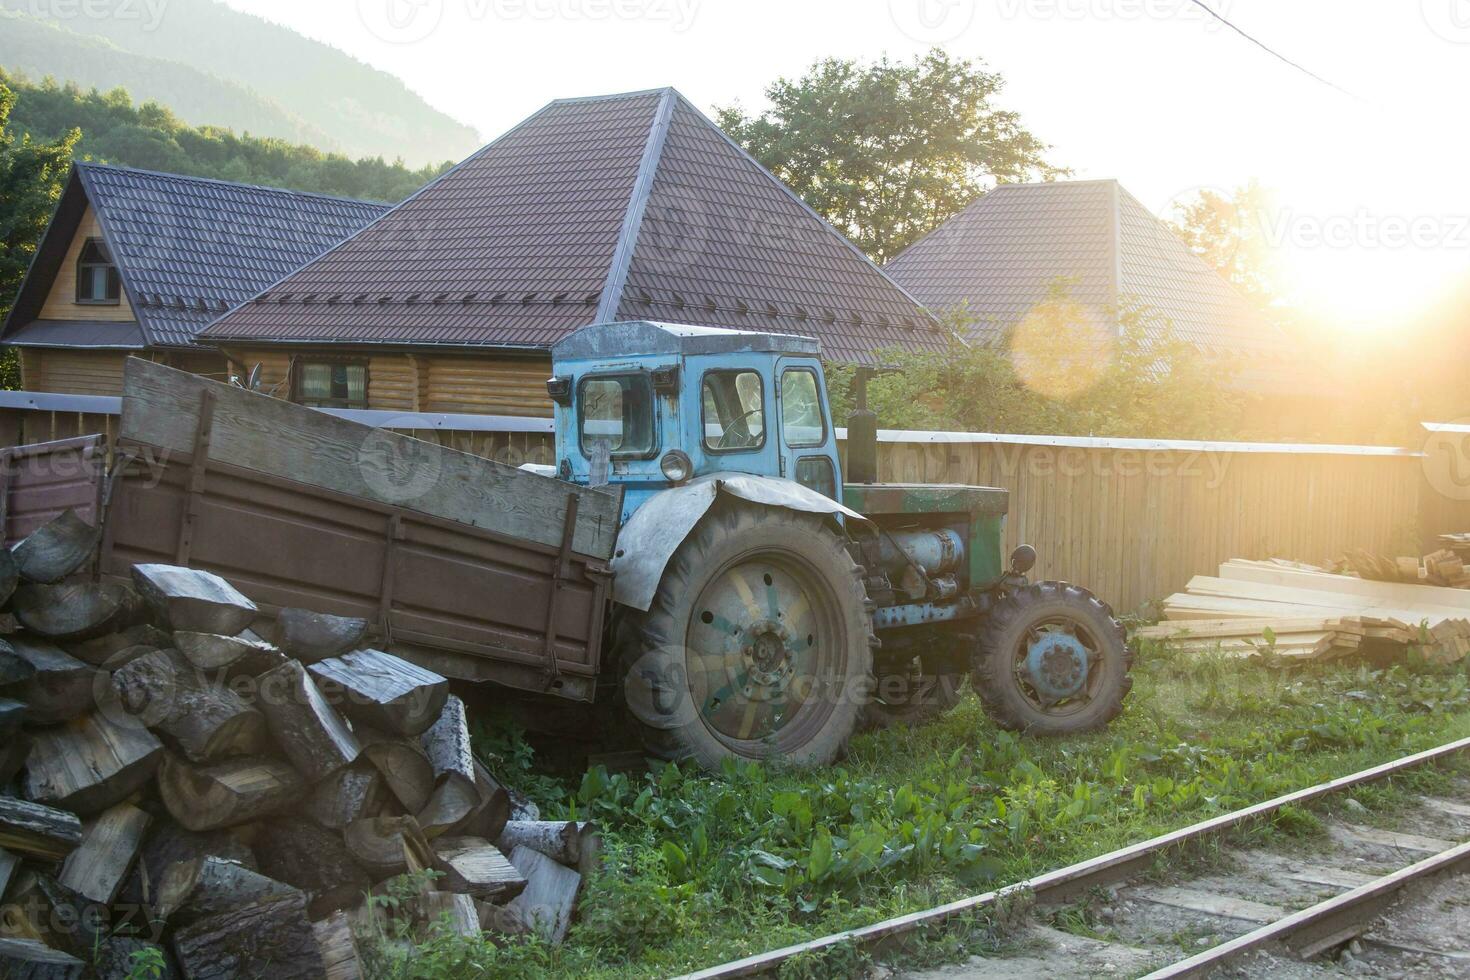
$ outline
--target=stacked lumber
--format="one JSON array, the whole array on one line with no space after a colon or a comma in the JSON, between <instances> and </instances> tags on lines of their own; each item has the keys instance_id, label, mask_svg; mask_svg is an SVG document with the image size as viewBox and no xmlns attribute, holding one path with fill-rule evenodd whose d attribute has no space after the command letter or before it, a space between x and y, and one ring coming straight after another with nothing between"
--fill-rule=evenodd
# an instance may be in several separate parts
<instances>
[{"instance_id":1,"label":"stacked lumber","mask_svg":"<svg viewBox=\"0 0 1470 980\"><path fill-rule=\"evenodd\" d=\"M0 618L0 795L0 977L124 977L140 950L165 959L167 976L226 978L269 971L273 977L359 977L352 917L391 878L414 871L427 883L418 905L394 912L479 937L482 930L560 941L573 915L584 875L598 851L596 830L585 824L513 820L511 797L471 751L465 707L441 675L366 645L366 621L285 609L270 629L250 600L217 575L180 566L138 564L129 581L94 580L86 573L97 544L97 531L68 511L0 557Z\"/></svg>"},{"instance_id":2,"label":"stacked lumber","mask_svg":"<svg viewBox=\"0 0 1470 980\"><path fill-rule=\"evenodd\" d=\"M1437 537L1442 549L1452 552L1463 562L1470 562L1470 532L1442 534Z\"/></svg>"},{"instance_id":3,"label":"stacked lumber","mask_svg":"<svg viewBox=\"0 0 1470 980\"><path fill-rule=\"evenodd\" d=\"M1348 552L1337 563L1334 570L1355 574L1361 578L1374 581L1399 582L1466 589L1470 589L1470 570L1465 567L1464 556L1452 548L1447 547L1419 558L1404 556L1391 558L1359 550Z\"/></svg>"},{"instance_id":4,"label":"stacked lumber","mask_svg":"<svg viewBox=\"0 0 1470 980\"><path fill-rule=\"evenodd\" d=\"M1195 576L1184 591L1164 599L1164 622L1134 631L1135 638L1159 641L1174 650L1219 650L1244 656L1262 652L1289 659L1326 660L1364 650L1400 655L1412 647L1433 662L1457 662L1470 653L1470 591L1444 586L1375 581L1290 562L1234 559L1220 565L1218 576Z\"/></svg>"}]
</instances>

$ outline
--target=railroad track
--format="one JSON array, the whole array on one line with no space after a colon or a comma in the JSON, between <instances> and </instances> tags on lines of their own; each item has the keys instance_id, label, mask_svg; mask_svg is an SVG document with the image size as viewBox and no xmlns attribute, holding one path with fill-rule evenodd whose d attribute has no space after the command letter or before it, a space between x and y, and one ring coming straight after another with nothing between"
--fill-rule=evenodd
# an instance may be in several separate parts
<instances>
[{"instance_id":1,"label":"railroad track","mask_svg":"<svg viewBox=\"0 0 1470 980\"><path fill-rule=\"evenodd\" d=\"M1423 797L1405 811L1404 824L1391 831L1336 820L1327 822L1330 844L1319 852L1282 853L1265 849L1231 852L1224 863L1235 868L1162 883L1147 879L1160 860L1189 845L1218 839L1291 806L1314 802L1426 766L1450 761L1470 749L1467 738L1273 799L987 893L688 974L683 980L716 980L772 974L787 960L844 945L890 953L904 939L968 914L997 911L1021 898L1034 901L1031 917L1018 951L919 976L960 980L1098 974L1176 978L1215 975L1301 977L1314 976L1311 958L1349 944L1360 955L1348 962L1365 975L1449 976L1470 974L1470 882L1453 882L1460 893L1428 903L1448 910L1450 932L1456 943L1428 945L1413 938L1413 929L1380 929L1385 911L1410 890L1424 891L1458 873L1470 872L1470 782L1445 798ZM1043 920L1085 897L1107 924L1094 939L1049 927Z\"/></svg>"}]
</instances>

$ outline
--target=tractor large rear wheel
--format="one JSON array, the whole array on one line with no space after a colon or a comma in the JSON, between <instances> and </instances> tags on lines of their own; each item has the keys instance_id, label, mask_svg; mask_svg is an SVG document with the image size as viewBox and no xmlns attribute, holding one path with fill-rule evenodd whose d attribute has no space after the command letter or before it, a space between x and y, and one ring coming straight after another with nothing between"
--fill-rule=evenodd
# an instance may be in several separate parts
<instances>
[{"instance_id":1,"label":"tractor large rear wheel","mask_svg":"<svg viewBox=\"0 0 1470 980\"><path fill-rule=\"evenodd\" d=\"M1124 631L1108 606L1085 589L1065 583L1045 582L1018 588L995 603L978 638L979 645L972 672L972 682L988 714L1002 728L1044 735L1063 735L1099 730L1121 712L1124 699L1132 687L1131 660Z\"/></svg>"},{"instance_id":2,"label":"tractor large rear wheel","mask_svg":"<svg viewBox=\"0 0 1470 980\"><path fill-rule=\"evenodd\" d=\"M873 633L861 575L837 533L815 516L730 501L718 501L671 558L649 611L627 615L622 652L624 697L652 755L671 760L691 759L713 770L729 757L752 759L780 758L802 765L824 765L838 758L856 728L871 687Z\"/></svg>"}]
</instances>

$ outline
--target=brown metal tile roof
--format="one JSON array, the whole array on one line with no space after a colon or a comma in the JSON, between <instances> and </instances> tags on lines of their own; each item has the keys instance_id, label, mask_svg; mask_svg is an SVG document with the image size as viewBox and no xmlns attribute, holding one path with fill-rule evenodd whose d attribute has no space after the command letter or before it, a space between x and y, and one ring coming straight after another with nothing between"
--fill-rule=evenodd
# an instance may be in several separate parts
<instances>
[{"instance_id":1,"label":"brown metal tile roof","mask_svg":"<svg viewBox=\"0 0 1470 980\"><path fill-rule=\"evenodd\" d=\"M941 349L945 339L930 316L839 234L672 89L553 102L353 237L214 322L204 335L215 342L240 341L500 346L544 349L577 327L602 320L649 319L815 335L828 356L846 360L868 359L875 348Z\"/></svg>"}]
</instances>

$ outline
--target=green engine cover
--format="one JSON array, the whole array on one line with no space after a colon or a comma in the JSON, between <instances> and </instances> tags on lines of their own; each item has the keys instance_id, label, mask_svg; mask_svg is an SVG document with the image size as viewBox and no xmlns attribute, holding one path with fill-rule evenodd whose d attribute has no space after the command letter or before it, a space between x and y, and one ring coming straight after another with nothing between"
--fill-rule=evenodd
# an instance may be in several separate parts
<instances>
[{"instance_id":1,"label":"green engine cover","mask_svg":"<svg viewBox=\"0 0 1470 980\"><path fill-rule=\"evenodd\" d=\"M928 515L953 517L944 524L964 527L970 584L972 589L985 589L1003 578L1006 567L1003 554L1004 523L1008 510L1009 493L1006 489L955 485L904 484L844 484L844 505L880 522L883 516Z\"/></svg>"}]
</instances>

